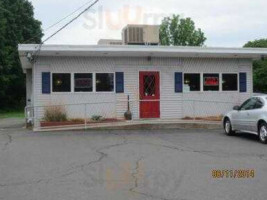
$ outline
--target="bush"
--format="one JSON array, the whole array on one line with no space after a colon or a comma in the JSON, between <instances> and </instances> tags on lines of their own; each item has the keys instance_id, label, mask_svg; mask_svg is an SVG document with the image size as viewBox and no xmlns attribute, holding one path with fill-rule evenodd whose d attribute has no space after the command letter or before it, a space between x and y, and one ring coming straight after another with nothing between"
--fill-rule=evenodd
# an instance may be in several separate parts
<instances>
[{"instance_id":1,"label":"bush","mask_svg":"<svg viewBox=\"0 0 267 200\"><path fill-rule=\"evenodd\" d=\"M51 122L58 122L67 121L67 115L65 110L64 107L60 106L51 106L53 107L48 107L45 109L44 120L44 121Z\"/></svg>"},{"instance_id":2,"label":"bush","mask_svg":"<svg viewBox=\"0 0 267 200\"><path fill-rule=\"evenodd\" d=\"M104 118L101 116L97 115L93 115L91 119L91 120L96 121L100 121Z\"/></svg>"}]
</instances>

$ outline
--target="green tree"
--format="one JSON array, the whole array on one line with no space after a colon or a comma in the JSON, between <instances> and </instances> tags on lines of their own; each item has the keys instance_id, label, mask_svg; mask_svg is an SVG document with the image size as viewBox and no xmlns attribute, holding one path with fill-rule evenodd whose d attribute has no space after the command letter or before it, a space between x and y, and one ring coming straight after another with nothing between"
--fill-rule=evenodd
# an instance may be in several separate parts
<instances>
[{"instance_id":1,"label":"green tree","mask_svg":"<svg viewBox=\"0 0 267 200\"><path fill-rule=\"evenodd\" d=\"M253 62L253 76L254 82L253 80L254 86L254 92L265 93L267 93L267 58L259 60ZM244 47L251 48L267 48L267 39L259 39L261 40L249 41L246 45L245 43Z\"/></svg>"},{"instance_id":2,"label":"green tree","mask_svg":"<svg viewBox=\"0 0 267 200\"><path fill-rule=\"evenodd\" d=\"M25 76L22 71L20 63L17 48L18 43L25 43L26 40L28 44L29 43L40 43L43 35L41 28L41 22L35 19L34 18L33 5L27 0L0 0L0 110L11 108L17 108L22 106L25 102Z\"/></svg>"},{"instance_id":3,"label":"green tree","mask_svg":"<svg viewBox=\"0 0 267 200\"><path fill-rule=\"evenodd\" d=\"M201 30L202 29L197 29L196 30L194 21L190 18L183 18L178 15L174 15L171 17L165 17L162 21L161 25L160 26L160 41L161 45L174 46L203 46L205 41L206 41L206 38L204 34Z\"/></svg>"}]
</instances>

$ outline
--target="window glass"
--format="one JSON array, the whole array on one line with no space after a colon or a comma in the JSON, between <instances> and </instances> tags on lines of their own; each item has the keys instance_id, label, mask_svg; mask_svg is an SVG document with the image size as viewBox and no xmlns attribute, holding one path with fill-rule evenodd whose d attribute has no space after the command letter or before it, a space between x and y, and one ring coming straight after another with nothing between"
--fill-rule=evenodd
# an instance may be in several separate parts
<instances>
[{"instance_id":1,"label":"window glass","mask_svg":"<svg viewBox=\"0 0 267 200\"><path fill-rule=\"evenodd\" d=\"M204 91L219 91L219 74L203 74L203 87Z\"/></svg>"},{"instance_id":2,"label":"window glass","mask_svg":"<svg viewBox=\"0 0 267 200\"><path fill-rule=\"evenodd\" d=\"M249 110L254 109L255 105L257 100L254 98L252 98L244 102L241 106L240 110Z\"/></svg>"},{"instance_id":3,"label":"window glass","mask_svg":"<svg viewBox=\"0 0 267 200\"><path fill-rule=\"evenodd\" d=\"M109 92L114 91L114 74L112 73L96 73L96 91L99 92Z\"/></svg>"},{"instance_id":4,"label":"window glass","mask_svg":"<svg viewBox=\"0 0 267 200\"><path fill-rule=\"evenodd\" d=\"M80 73L76 73L75 75L74 73L74 91L77 92L92 92L93 90L92 84L93 82L92 73L83 73L85 74Z\"/></svg>"},{"instance_id":5,"label":"window glass","mask_svg":"<svg viewBox=\"0 0 267 200\"><path fill-rule=\"evenodd\" d=\"M257 98L254 108L257 109L259 109L263 107L264 105L265 104L261 101L263 100L261 100L258 98Z\"/></svg>"},{"instance_id":6,"label":"window glass","mask_svg":"<svg viewBox=\"0 0 267 200\"><path fill-rule=\"evenodd\" d=\"M71 74L69 73L53 73L52 79L54 80L52 80L53 86L53 92L71 92Z\"/></svg>"},{"instance_id":7,"label":"window glass","mask_svg":"<svg viewBox=\"0 0 267 200\"><path fill-rule=\"evenodd\" d=\"M184 74L184 92L189 91L200 91L200 74L192 73Z\"/></svg>"},{"instance_id":8,"label":"window glass","mask_svg":"<svg viewBox=\"0 0 267 200\"><path fill-rule=\"evenodd\" d=\"M155 89L156 80L154 75L146 75L143 77L144 87L144 96L155 96L155 95L156 87Z\"/></svg>"},{"instance_id":9,"label":"window glass","mask_svg":"<svg viewBox=\"0 0 267 200\"><path fill-rule=\"evenodd\" d=\"M225 91L237 91L237 74L222 74L222 90Z\"/></svg>"}]
</instances>

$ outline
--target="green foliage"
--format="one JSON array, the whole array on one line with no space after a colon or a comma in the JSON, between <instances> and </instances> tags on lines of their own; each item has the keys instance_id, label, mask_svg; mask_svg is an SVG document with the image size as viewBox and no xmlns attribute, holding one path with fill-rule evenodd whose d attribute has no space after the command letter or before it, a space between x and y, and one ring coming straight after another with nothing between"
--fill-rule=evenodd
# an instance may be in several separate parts
<instances>
[{"instance_id":1,"label":"green foliage","mask_svg":"<svg viewBox=\"0 0 267 200\"><path fill-rule=\"evenodd\" d=\"M265 58L266 59L254 61L253 64L253 69L254 87L254 92L261 93L267 93L267 59ZM251 48L267 48L267 39L261 39L259 40L251 41L244 45L244 47Z\"/></svg>"},{"instance_id":2,"label":"green foliage","mask_svg":"<svg viewBox=\"0 0 267 200\"><path fill-rule=\"evenodd\" d=\"M11 108L21 107L25 102L25 76L22 71L20 64L17 48L17 44L26 42L28 43L41 43L41 37L43 36L41 28L41 22L34 19L34 15L33 8L32 4L27 0L1 0L0 3L0 110Z\"/></svg>"},{"instance_id":3,"label":"green foliage","mask_svg":"<svg viewBox=\"0 0 267 200\"><path fill-rule=\"evenodd\" d=\"M44 121L49 122L60 122L67 121L67 115L65 109L61 106L53 106L51 107L47 107L45 110L44 117Z\"/></svg>"},{"instance_id":4,"label":"green foliage","mask_svg":"<svg viewBox=\"0 0 267 200\"><path fill-rule=\"evenodd\" d=\"M174 15L171 17L165 17L162 22L160 28L160 41L161 45L172 46L203 46L205 41L206 41L206 38L201 30L202 29L197 29L196 30L194 20L193 22L191 18L182 18L178 15Z\"/></svg>"},{"instance_id":5,"label":"green foliage","mask_svg":"<svg viewBox=\"0 0 267 200\"><path fill-rule=\"evenodd\" d=\"M267 39L258 39L260 40L250 41L246 44L245 43L244 47L259 48L267 48Z\"/></svg>"},{"instance_id":6,"label":"green foliage","mask_svg":"<svg viewBox=\"0 0 267 200\"><path fill-rule=\"evenodd\" d=\"M91 120L96 121L100 121L104 118L101 116L97 115L93 115L91 119Z\"/></svg>"},{"instance_id":7,"label":"green foliage","mask_svg":"<svg viewBox=\"0 0 267 200\"><path fill-rule=\"evenodd\" d=\"M12 111L2 112L1 110L0 115L0 119L7 118L22 118L26 117L24 116L24 112L23 110L19 111L21 110L17 111Z\"/></svg>"}]
</instances>

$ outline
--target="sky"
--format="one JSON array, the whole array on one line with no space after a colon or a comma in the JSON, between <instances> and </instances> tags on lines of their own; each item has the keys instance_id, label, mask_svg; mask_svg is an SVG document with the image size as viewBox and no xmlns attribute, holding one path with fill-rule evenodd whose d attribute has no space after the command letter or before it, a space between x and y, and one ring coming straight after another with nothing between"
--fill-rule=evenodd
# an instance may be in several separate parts
<instances>
[{"instance_id":1,"label":"sky","mask_svg":"<svg viewBox=\"0 0 267 200\"><path fill-rule=\"evenodd\" d=\"M92 9L84 14L76 21L59 33L54 37L46 42L46 44L97 44L99 39L121 39L121 31L124 26L128 24L159 24L164 17L178 14L184 17L190 17L194 21L197 28L201 28L207 38L205 45L211 47L241 47L248 41L264 38L267 38L267 14L266 10L267 4L267 0L100 0ZM35 18L41 21L45 35L43 39L46 38L57 30L86 8L86 6L81 9L54 27L46 30L50 26L67 16L78 8L87 3L93 2L93 0L30 0L34 6Z\"/></svg>"}]
</instances>

